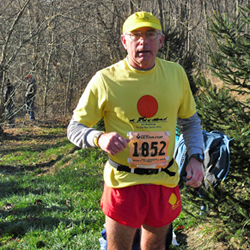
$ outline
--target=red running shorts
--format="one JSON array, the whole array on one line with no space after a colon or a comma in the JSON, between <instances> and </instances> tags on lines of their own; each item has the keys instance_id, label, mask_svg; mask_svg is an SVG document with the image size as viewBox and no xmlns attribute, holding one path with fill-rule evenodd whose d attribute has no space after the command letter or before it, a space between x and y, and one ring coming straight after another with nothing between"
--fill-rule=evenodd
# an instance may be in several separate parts
<instances>
[{"instance_id":1,"label":"red running shorts","mask_svg":"<svg viewBox=\"0 0 250 250\"><path fill-rule=\"evenodd\" d=\"M142 224L145 224L152 227L162 227L171 223L175 219L177 218L181 211L181 206L180 193L178 185L174 188L171 188L159 185L149 184L142 184L116 189L104 185L104 189L101 202L101 207L105 215L120 223L133 228L140 228Z\"/></svg>"}]
</instances>

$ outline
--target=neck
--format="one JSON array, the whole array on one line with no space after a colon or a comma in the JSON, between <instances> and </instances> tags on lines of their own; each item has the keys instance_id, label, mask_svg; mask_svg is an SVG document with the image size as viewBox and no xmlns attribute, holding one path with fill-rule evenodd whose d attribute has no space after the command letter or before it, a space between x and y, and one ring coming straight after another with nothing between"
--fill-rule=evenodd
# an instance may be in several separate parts
<instances>
[{"instance_id":1,"label":"neck","mask_svg":"<svg viewBox=\"0 0 250 250\"><path fill-rule=\"evenodd\" d=\"M140 63L136 61L133 61L135 65L138 65L138 67L134 67L130 62L130 58L128 56L126 59L128 64L133 68L139 71L148 71L154 68L155 64L151 67L149 68L145 67L147 68L143 68L143 65Z\"/></svg>"}]
</instances>

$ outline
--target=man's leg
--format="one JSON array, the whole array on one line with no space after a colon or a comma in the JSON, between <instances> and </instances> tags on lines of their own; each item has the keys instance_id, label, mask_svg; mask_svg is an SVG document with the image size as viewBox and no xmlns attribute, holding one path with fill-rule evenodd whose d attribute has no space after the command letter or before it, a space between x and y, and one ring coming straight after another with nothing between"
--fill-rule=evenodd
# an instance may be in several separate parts
<instances>
[{"instance_id":1,"label":"man's leg","mask_svg":"<svg viewBox=\"0 0 250 250\"><path fill-rule=\"evenodd\" d=\"M10 118L9 121L9 128L14 128L15 126L15 121L14 114L13 109L14 111L14 105L12 104L9 111Z\"/></svg>"},{"instance_id":2,"label":"man's leg","mask_svg":"<svg viewBox=\"0 0 250 250\"><path fill-rule=\"evenodd\" d=\"M31 120L35 120L34 110L34 106L35 98L34 96L31 100L30 107L31 111L30 109L30 118Z\"/></svg>"},{"instance_id":3,"label":"man's leg","mask_svg":"<svg viewBox=\"0 0 250 250\"><path fill-rule=\"evenodd\" d=\"M106 220L107 240L107 250L131 250L133 239L136 229L131 227L126 226L114 220L107 216L106 215Z\"/></svg>"},{"instance_id":4,"label":"man's leg","mask_svg":"<svg viewBox=\"0 0 250 250\"><path fill-rule=\"evenodd\" d=\"M166 244L166 237L170 224L163 227L157 228L155 228L144 224L142 225L141 238L141 250L165 250Z\"/></svg>"},{"instance_id":5,"label":"man's leg","mask_svg":"<svg viewBox=\"0 0 250 250\"><path fill-rule=\"evenodd\" d=\"M30 118L30 100L26 100L25 105L26 111Z\"/></svg>"}]
</instances>

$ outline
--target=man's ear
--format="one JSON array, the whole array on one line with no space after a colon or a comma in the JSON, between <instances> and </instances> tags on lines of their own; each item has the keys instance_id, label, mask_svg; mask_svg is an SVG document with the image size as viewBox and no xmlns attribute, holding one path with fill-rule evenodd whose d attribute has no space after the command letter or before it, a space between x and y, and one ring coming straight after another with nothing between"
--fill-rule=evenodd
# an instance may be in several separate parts
<instances>
[{"instance_id":1,"label":"man's ear","mask_svg":"<svg viewBox=\"0 0 250 250\"><path fill-rule=\"evenodd\" d=\"M125 35L122 34L121 36L121 40L123 45L126 50L127 50L127 47Z\"/></svg>"},{"instance_id":2,"label":"man's ear","mask_svg":"<svg viewBox=\"0 0 250 250\"><path fill-rule=\"evenodd\" d=\"M165 35L163 34L162 34L160 39L159 48L160 49L161 48L163 44L165 39Z\"/></svg>"}]
</instances>

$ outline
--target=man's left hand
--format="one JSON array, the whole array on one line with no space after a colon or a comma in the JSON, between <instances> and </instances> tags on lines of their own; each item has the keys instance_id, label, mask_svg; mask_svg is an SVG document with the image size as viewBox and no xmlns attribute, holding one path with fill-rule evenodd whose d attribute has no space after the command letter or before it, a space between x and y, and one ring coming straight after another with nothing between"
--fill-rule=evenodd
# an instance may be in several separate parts
<instances>
[{"instance_id":1,"label":"man's left hand","mask_svg":"<svg viewBox=\"0 0 250 250\"><path fill-rule=\"evenodd\" d=\"M191 158L188 164L186 170L187 174L186 178L189 180L186 183L186 185L188 185L194 188L201 186L203 178L203 174L202 163L195 158Z\"/></svg>"}]
</instances>

